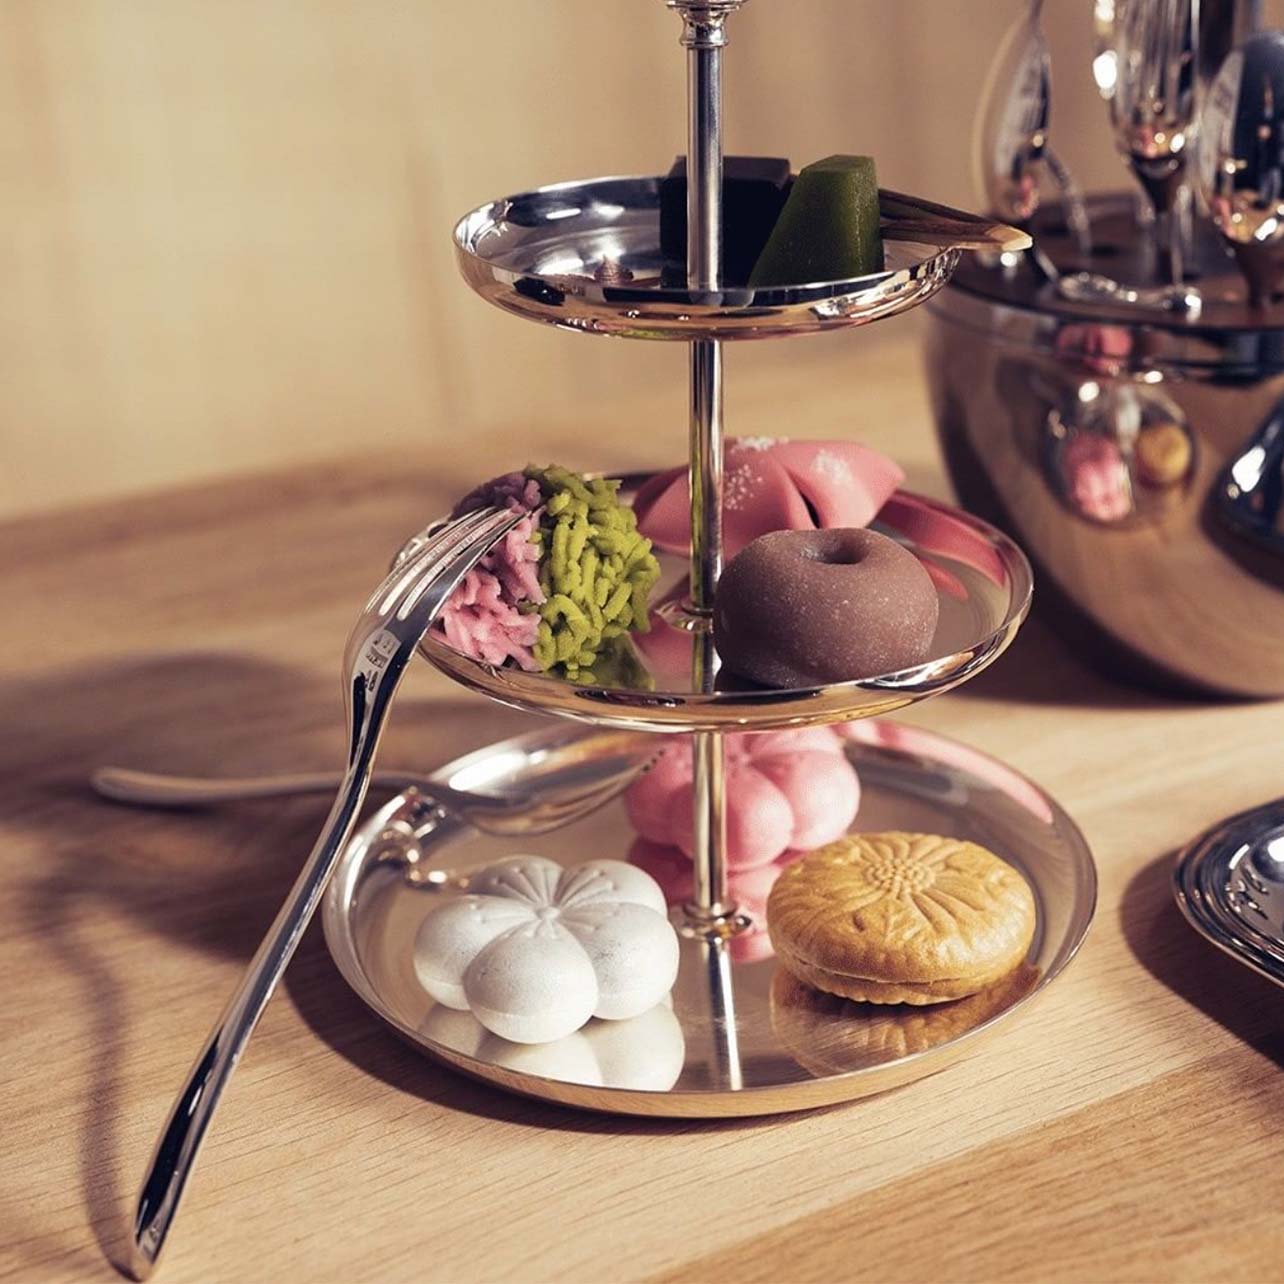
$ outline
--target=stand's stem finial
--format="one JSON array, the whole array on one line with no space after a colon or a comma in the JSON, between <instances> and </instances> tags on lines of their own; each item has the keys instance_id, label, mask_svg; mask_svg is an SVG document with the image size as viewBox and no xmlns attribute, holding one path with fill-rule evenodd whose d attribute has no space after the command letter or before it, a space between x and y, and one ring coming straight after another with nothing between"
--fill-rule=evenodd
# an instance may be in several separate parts
<instances>
[{"instance_id":1,"label":"stand's stem finial","mask_svg":"<svg viewBox=\"0 0 1284 1284\"><path fill-rule=\"evenodd\" d=\"M725 23L726 17L740 8L747 0L666 0L668 7L680 13L684 21L684 27L681 43L688 48L722 48L727 42Z\"/></svg>"}]
</instances>

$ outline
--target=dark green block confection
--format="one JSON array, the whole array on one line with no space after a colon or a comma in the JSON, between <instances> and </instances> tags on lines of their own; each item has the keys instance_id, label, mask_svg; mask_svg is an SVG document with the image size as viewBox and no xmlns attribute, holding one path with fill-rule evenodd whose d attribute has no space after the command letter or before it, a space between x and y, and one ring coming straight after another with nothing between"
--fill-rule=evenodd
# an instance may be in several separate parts
<instances>
[{"instance_id":1,"label":"dark green block confection","mask_svg":"<svg viewBox=\"0 0 1284 1284\"><path fill-rule=\"evenodd\" d=\"M751 273L748 284L756 288L850 279L884 270L876 166L871 157L835 155L805 167L796 178L773 231Z\"/></svg>"}]
</instances>

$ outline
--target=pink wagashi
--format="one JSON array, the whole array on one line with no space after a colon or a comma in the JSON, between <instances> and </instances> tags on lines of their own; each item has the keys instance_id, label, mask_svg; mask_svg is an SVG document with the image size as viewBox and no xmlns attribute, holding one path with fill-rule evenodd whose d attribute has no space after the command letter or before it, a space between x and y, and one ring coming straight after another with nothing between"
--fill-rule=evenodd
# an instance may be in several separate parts
<instances>
[{"instance_id":1,"label":"pink wagashi","mask_svg":"<svg viewBox=\"0 0 1284 1284\"><path fill-rule=\"evenodd\" d=\"M750 918L750 928L730 938L729 950L735 962L754 962L772 957L773 952L766 926L766 902L772 887L782 870L804 855L803 851L789 850L769 864L732 872L728 879L728 892L738 909ZM660 886L670 907L686 904L693 894L693 867L687 856L677 849L638 839L629 850L626 860L647 872Z\"/></svg>"},{"instance_id":2,"label":"pink wagashi","mask_svg":"<svg viewBox=\"0 0 1284 1284\"><path fill-rule=\"evenodd\" d=\"M728 560L760 534L782 529L851 528L867 526L905 477L894 461L867 447L849 441L791 441L786 439L742 438L727 441L724 471L723 549ZM690 533L689 486L685 466L652 476L640 489L634 502L640 531L658 547L683 555L689 551Z\"/></svg>"},{"instance_id":3,"label":"pink wagashi","mask_svg":"<svg viewBox=\"0 0 1284 1284\"><path fill-rule=\"evenodd\" d=\"M788 849L809 850L846 834L858 810L860 797L859 779L844 754L841 739L832 729L819 728L725 735L726 762L726 848L728 869L738 871L769 864ZM632 825L642 838L692 854L692 748L689 736L671 739L651 766L625 793L626 808Z\"/></svg>"},{"instance_id":4,"label":"pink wagashi","mask_svg":"<svg viewBox=\"0 0 1284 1284\"><path fill-rule=\"evenodd\" d=\"M497 667L510 658L526 671L539 670L531 652L538 635L539 615L519 608L520 603L538 604L544 600L538 581L539 547L530 541L538 520L536 512L519 522L468 574L444 606L437 626L454 649Z\"/></svg>"}]
</instances>

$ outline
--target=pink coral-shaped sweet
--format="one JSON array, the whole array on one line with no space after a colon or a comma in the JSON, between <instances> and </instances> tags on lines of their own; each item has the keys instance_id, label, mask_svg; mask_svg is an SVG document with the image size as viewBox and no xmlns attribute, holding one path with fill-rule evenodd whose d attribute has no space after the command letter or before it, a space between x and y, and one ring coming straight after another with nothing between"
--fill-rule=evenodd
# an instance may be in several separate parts
<instances>
[{"instance_id":1,"label":"pink coral-shaped sweet","mask_svg":"<svg viewBox=\"0 0 1284 1284\"><path fill-rule=\"evenodd\" d=\"M543 500L538 482L521 472L511 472L482 483L467 494L456 504L451 516L458 516L485 506L508 507L515 510L535 512L542 506Z\"/></svg>"},{"instance_id":2,"label":"pink coral-shaped sweet","mask_svg":"<svg viewBox=\"0 0 1284 1284\"><path fill-rule=\"evenodd\" d=\"M505 506L529 513L471 570L445 604L437 627L452 647L467 656L497 666L510 659L529 672L540 669L531 652L538 636L539 614L533 609L545 600L538 579L540 547L531 541L539 520L542 497L538 483L520 473L510 473L480 486L463 498L455 508L455 516L485 505Z\"/></svg>"},{"instance_id":3,"label":"pink coral-shaped sweet","mask_svg":"<svg viewBox=\"0 0 1284 1284\"><path fill-rule=\"evenodd\" d=\"M860 792L857 775L845 756L840 738L829 727L772 732L732 734L724 737L726 758L726 847L728 867L736 871L769 864L788 849L807 850L834 840L847 831L859 808ZM684 736L669 742L646 773L630 786L625 798L629 819L642 838L692 854L693 756L690 738Z\"/></svg>"},{"instance_id":4,"label":"pink coral-shaped sweet","mask_svg":"<svg viewBox=\"0 0 1284 1284\"><path fill-rule=\"evenodd\" d=\"M723 526L725 554L729 559L759 535L775 530L865 527L905 478L903 472L891 459L867 447L849 441L798 441L754 437L728 440L725 460ZM634 504L640 531L662 549L686 554L690 540L690 513L687 469L679 467L653 477L640 488Z\"/></svg>"}]
</instances>

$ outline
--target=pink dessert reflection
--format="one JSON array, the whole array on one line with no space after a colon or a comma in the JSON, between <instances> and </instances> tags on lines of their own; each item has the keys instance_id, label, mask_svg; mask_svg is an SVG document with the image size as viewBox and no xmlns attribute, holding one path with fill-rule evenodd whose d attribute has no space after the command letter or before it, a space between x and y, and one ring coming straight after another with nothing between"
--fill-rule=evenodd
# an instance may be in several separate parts
<instances>
[{"instance_id":1,"label":"pink dessert reflection","mask_svg":"<svg viewBox=\"0 0 1284 1284\"><path fill-rule=\"evenodd\" d=\"M1133 349L1133 336L1126 328L1090 323L1075 323L1062 326L1056 335L1054 346L1058 355L1076 358L1083 368L1097 375L1116 375L1123 369Z\"/></svg>"},{"instance_id":2,"label":"pink dessert reflection","mask_svg":"<svg viewBox=\"0 0 1284 1284\"><path fill-rule=\"evenodd\" d=\"M770 864L733 872L728 879L728 893L738 907L750 920L750 928L730 940L729 951L733 961L740 963L754 962L772 958L773 952L766 928L766 901L780 872L806 853L792 850L783 853ZM658 882L670 906L681 906L689 901L693 892L693 878L691 860L678 849L638 839L631 847L626 859L640 867Z\"/></svg>"},{"instance_id":3,"label":"pink dessert reflection","mask_svg":"<svg viewBox=\"0 0 1284 1284\"><path fill-rule=\"evenodd\" d=\"M1133 510L1133 501L1128 465L1118 445L1113 439L1098 433L1080 432L1070 436L1061 446L1058 459L1062 485L1068 501L1083 516L1097 522L1112 523L1127 517Z\"/></svg>"},{"instance_id":4,"label":"pink dessert reflection","mask_svg":"<svg viewBox=\"0 0 1284 1284\"><path fill-rule=\"evenodd\" d=\"M840 731L845 738L857 743L924 756L965 771L1004 794L1044 823L1051 824L1054 817L1047 799L1037 787L1000 762L966 745L939 737L911 726L875 719L841 724Z\"/></svg>"},{"instance_id":5,"label":"pink dessert reflection","mask_svg":"<svg viewBox=\"0 0 1284 1284\"><path fill-rule=\"evenodd\" d=\"M947 570L935 564L923 554L936 554L973 569L998 586L1006 583L1006 569L1003 561L990 542L966 517L953 514L915 496L901 492L889 497L878 517L891 531L912 541L918 554L939 588L953 596L966 599L968 593L961 582Z\"/></svg>"}]
</instances>

